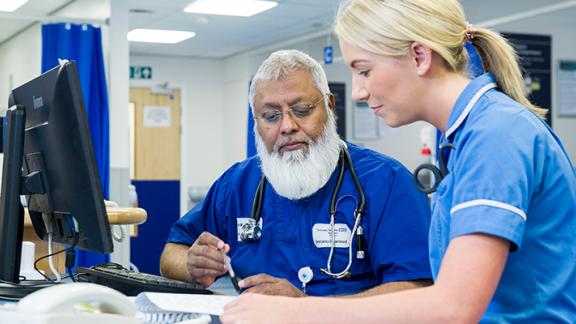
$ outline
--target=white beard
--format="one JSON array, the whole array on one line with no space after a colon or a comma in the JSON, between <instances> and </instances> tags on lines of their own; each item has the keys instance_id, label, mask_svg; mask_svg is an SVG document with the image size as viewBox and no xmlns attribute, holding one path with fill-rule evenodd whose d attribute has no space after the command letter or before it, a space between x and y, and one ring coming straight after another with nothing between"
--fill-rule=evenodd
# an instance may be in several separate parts
<instances>
[{"instance_id":1,"label":"white beard","mask_svg":"<svg viewBox=\"0 0 576 324\"><path fill-rule=\"evenodd\" d=\"M311 196L327 183L338 162L341 146L344 145L337 134L334 114L330 111L328 115L328 119L321 135L316 142L308 138L304 140L308 143L308 155L302 150L285 151L282 155L278 151L279 146L275 143L272 154L268 151L256 127L254 129L257 152L260 159L262 172L278 194L291 200L295 200Z\"/></svg>"}]
</instances>

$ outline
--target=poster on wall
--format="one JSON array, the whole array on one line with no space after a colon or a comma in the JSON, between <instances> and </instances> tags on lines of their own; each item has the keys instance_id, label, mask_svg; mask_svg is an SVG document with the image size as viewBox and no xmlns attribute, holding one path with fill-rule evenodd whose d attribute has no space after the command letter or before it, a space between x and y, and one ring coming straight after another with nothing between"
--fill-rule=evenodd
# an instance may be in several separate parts
<instances>
[{"instance_id":1,"label":"poster on wall","mask_svg":"<svg viewBox=\"0 0 576 324\"><path fill-rule=\"evenodd\" d=\"M337 121L337 133L340 135L341 139L346 140L346 83L336 83L332 82L328 84L331 92L334 96L335 102L335 110Z\"/></svg>"},{"instance_id":2,"label":"poster on wall","mask_svg":"<svg viewBox=\"0 0 576 324\"><path fill-rule=\"evenodd\" d=\"M365 139L376 139L379 137L378 130L378 121L375 117L372 111L366 102L354 102L354 139L360 140Z\"/></svg>"},{"instance_id":3,"label":"poster on wall","mask_svg":"<svg viewBox=\"0 0 576 324\"><path fill-rule=\"evenodd\" d=\"M522 66L526 89L529 96L529 100L538 106L549 109L546 116L546 122L552 127L551 79L551 54L552 40L551 36L545 35L536 35L509 33L502 33L502 35L510 41L517 52L520 63Z\"/></svg>"},{"instance_id":4,"label":"poster on wall","mask_svg":"<svg viewBox=\"0 0 576 324\"><path fill-rule=\"evenodd\" d=\"M380 138L384 138L398 135L400 131L396 128L391 128L390 126L386 125L383 119L375 115L366 102L354 102L353 108L354 114L354 139L359 140L376 140Z\"/></svg>"},{"instance_id":5,"label":"poster on wall","mask_svg":"<svg viewBox=\"0 0 576 324\"><path fill-rule=\"evenodd\" d=\"M565 117L576 117L576 61L569 61L565 60L559 62L558 79L558 96L559 100L558 109L558 115Z\"/></svg>"}]
</instances>

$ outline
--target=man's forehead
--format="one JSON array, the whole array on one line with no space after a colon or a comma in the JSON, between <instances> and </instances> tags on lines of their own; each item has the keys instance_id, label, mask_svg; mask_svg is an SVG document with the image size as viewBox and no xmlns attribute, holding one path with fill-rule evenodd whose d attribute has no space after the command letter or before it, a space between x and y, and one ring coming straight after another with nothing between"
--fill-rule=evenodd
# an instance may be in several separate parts
<instances>
[{"instance_id":1,"label":"man's forehead","mask_svg":"<svg viewBox=\"0 0 576 324\"><path fill-rule=\"evenodd\" d=\"M307 82L305 78L298 77L294 78L275 80L260 80L255 84L254 91L254 101L258 104L264 104L268 102L282 102L303 100L315 93L319 91L313 82Z\"/></svg>"}]
</instances>

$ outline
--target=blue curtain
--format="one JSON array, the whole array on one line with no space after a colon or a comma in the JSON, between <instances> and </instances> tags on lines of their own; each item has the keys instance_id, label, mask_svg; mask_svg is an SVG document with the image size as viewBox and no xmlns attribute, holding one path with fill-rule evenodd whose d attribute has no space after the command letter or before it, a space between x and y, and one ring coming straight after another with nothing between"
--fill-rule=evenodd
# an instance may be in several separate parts
<instances>
[{"instance_id":1,"label":"blue curtain","mask_svg":"<svg viewBox=\"0 0 576 324\"><path fill-rule=\"evenodd\" d=\"M250 157L257 154L255 143L254 130L253 132L254 126L254 119L252 114L252 110L250 105L248 102L248 113L247 134L247 157ZM249 86L250 88L250 84L249 82Z\"/></svg>"},{"instance_id":2,"label":"blue curtain","mask_svg":"<svg viewBox=\"0 0 576 324\"><path fill-rule=\"evenodd\" d=\"M255 143L255 138L253 128L254 130L254 121L251 108L249 104L248 107L248 116L247 137L247 157L250 157L257 154Z\"/></svg>"},{"instance_id":3,"label":"blue curtain","mask_svg":"<svg viewBox=\"0 0 576 324\"><path fill-rule=\"evenodd\" d=\"M108 100L101 37L101 29L88 25L80 25L64 23L42 25L42 72L48 71L59 64L58 59L74 60L76 62L91 134L102 191L105 199L109 198L109 115ZM77 265L88 266L108 261L109 257L105 255L83 251L77 251Z\"/></svg>"}]
</instances>

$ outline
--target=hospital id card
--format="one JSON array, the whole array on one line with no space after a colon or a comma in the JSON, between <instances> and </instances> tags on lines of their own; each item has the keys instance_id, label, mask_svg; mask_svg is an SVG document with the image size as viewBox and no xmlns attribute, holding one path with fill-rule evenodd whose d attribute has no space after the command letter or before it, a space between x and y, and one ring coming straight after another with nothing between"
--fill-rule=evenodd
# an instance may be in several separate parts
<instances>
[{"instance_id":1,"label":"hospital id card","mask_svg":"<svg viewBox=\"0 0 576 324\"><path fill-rule=\"evenodd\" d=\"M332 230L330 224L324 224L318 223L313 226L312 231L314 243L316 247L321 248L330 248L332 243ZM342 223L338 223L334 225L334 234L335 242L334 246L337 248L348 248L350 243L349 243L351 231L347 224Z\"/></svg>"}]
</instances>

